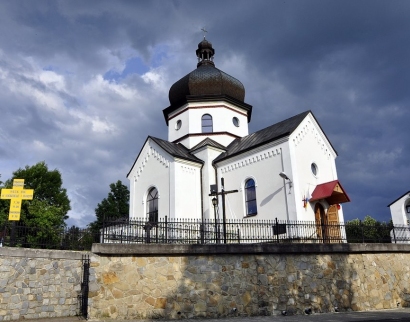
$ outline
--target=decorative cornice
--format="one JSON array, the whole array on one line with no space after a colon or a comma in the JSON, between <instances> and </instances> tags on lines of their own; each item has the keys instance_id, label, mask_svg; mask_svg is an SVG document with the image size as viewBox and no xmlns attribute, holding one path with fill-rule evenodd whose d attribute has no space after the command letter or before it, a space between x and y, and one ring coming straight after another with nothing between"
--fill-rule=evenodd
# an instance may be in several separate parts
<instances>
[{"instance_id":1,"label":"decorative cornice","mask_svg":"<svg viewBox=\"0 0 410 322\"><path fill-rule=\"evenodd\" d=\"M243 159L229 164L220 168L221 173L224 173L233 171L237 169L242 168L261 161L275 156L280 154L280 148L272 148L267 151L261 151L257 153L254 153Z\"/></svg>"},{"instance_id":2,"label":"decorative cornice","mask_svg":"<svg viewBox=\"0 0 410 322\"><path fill-rule=\"evenodd\" d=\"M157 150L152 146L148 144L148 148L145 154L146 155L141 155L140 158L143 158L134 176L135 183L136 182L137 182L139 177L140 177L150 157L151 156L158 161L166 168L170 167L169 166L170 161L165 157Z\"/></svg>"},{"instance_id":3,"label":"decorative cornice","mask_svg":"<svg viewBox=\"0 0 410 322\"><path fill-rule=\"evenodd\" d=\"M225 105L212 105L210 106L188 106L174 115L168 117L168 121L169 121L174 118L187 111L187 110L194 109L201 109L218 108L225 108L229 110L231 110L246 117L248 117L248 115L233 108L229 107Z\"/></svg>"},{"instance_id":4,"label":"decorative cornice","mask_svg":"<svg viewBox=\"0 0 410 322\"><path fill-rule=\"evenodd\" d=\"M195 174L197 169L195 169L195 168L184 165L181 165L182 172L193 175L194 174Z\"/></svg>"},{"instance_id":5,"label":"decorative cornice","mask_svg":"<svg viewBox=\"0 0 410 322\"><path fill-rule=\"evenodd\" d=\"M208 133L191 133L187 134L176 140L172 141L172 143L178 143L189 137L204 136L208 137L209 136L227 135L236 138L234 139L241 137L228 132L210 132Z\"/></svg>"},{"instance_id":6,"label":"decorative cornice","mask_svg":"<svg viewBox=\"0 0 410 322\"><path fill-rule=\"evenodd\" d=\"M316 142L320 147L324 155L326 155L328 160L331 156L331 154L329 150L326 146L325 141L322 136L318 131L316 127L312 124L310 120L307 120L307 124L300 128L298 132L294 132L292 136L294 136L293 141L293 143L295 147L299 145L310 131L314 137Z\"/></svg>"}]
</instances>

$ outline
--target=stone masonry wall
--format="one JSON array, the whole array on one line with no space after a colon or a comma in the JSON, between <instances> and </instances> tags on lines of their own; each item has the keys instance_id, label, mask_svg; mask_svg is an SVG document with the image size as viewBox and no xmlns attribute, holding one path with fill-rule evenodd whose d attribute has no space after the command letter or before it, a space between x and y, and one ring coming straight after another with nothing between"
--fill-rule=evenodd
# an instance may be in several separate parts
<instances>
[{"instance_id":1,"label":"stone masonry wall","mask_svg":"<svg viewBox=\"0 0 410 322\"><path fill-rule=\"evenodd\" d=\"M95 278L90 286L90 318L168 318L217 317L241 315L277 315L283 310L295 314L303 314L304 309L311 308L313 312L328 312L336 310L369 310L388 309L410 305L410 253L311 253L307 252L302 254L282 253L251 254L175 255L117 255L91 256L91 264L95 273ZM166 245L161 245L159 252L167 252Z\"/></svg>"},{"instance_id":2,"label":"stone masonry wall","mask_svg":"<svg viewBox=\"0 0 410 322\"><path fill-rule=\"evenodd\" d=\"M176 245L103 245L95 244L91 256L89 299L89 317L93 319L104 318L167 318L216 317L242 315L275 315L284 310L290 313L301 314L307 307L316 312L327 312L337 310L374 310L410 306L410 245L312 245ZM72 316L78 313L77 299L80 289L82 271L81 252L36 250L2 247L0 251L0 321L67 316Z\"/></svg>"},{"instance_id":3,"label":"stone masonry wall","mask_svg":"<svg viewBox=\"0 0 410 322\"><path fill-rule=\"evenodd\" d=\"M73 316L78 313L77 298L80 288L82 270L81 263L81 253L77 252L28 249L1 247L0 252L0 321L7 321L21 319L29 319L66 316Z\"/></svg>"}]
</instances>

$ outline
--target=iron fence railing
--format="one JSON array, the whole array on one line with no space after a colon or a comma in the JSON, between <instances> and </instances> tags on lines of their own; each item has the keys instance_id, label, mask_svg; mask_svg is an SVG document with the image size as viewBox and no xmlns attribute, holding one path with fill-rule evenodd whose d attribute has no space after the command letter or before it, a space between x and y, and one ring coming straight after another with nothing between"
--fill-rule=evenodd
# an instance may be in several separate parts
<instances>
[{"instance_id":1,"label":"iron fence railing","mask_svg":"<svg viewBox=\"0 0 410 322\"><path fill-rule=\"evenodd\" d=\"M48 249L84 250L90 250L93 242L98 242L98 235L93 234L90 229L83 229L76 227L66 228L68 227L29 227L20 225L18 222L8 222L0 226L0 246L33 248Z\"/></svg>"},{"instance_id":2,"label":"iron fence railing","mask_svg":"<svg viewBox=\"0 0 410 322\"><path fill-rule=\"evenodd\" d=\"M116 220L106 220L100 232L100 243L161 243L194 244L241 243L364 243L410 243L410 226L394 226L390 223L378 223L374 225L366 225L361 222L351 222L336 224L319 224L309 221L253 220L255 219L231 220L226 220L226 233L222 221L189 219L171 219L166 217L152 223L143 218L136 218Z\"/></svg>"},{"instance_id":3,"label":"iron fence railing","mask_svg":"<svg viewBox=\"0 0 410 322\"><path fill-rule=\"evenodd\" d=\"M22 226L17 222L8 222L0 226L0 246L52 249L83 250L90 250L93 243L162 243L185 244L252 243L406 243L410 243L410 226L395 226L391 223L377 223L371 226L359 221L354 221L345 223L322 225L315 222L305 221L255 220L256 219L226 220L226 232L222 221L217 220L175 219L164 217L154 221L148 221L144 218L127 218L104 221L101 229L82 229L74 226L70 228L58 227L30 227Z\"/></svg>"}]
</instances>

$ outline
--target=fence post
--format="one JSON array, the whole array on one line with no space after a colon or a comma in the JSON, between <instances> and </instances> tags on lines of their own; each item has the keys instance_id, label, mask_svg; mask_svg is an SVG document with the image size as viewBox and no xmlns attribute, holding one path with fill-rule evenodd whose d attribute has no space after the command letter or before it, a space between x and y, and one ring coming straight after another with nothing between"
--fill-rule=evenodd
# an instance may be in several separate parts
<instances>
[{"instance_id":1,"label":"fence post","mask_svg":"<svg viewBox=\"0 0 410 322\"><path fill-rule=\"evenodd\" d=\"M165 216L165 243L168 243L168 227L167 216Z\"/></svg>"},{"instance_id":2,"label":"fence post","mask_svg":"<svg viewBox=\"0 0 410 322\"><path fill-rule=\"evenodd\" d=\"M143 227L146 233L146 243L149 244L150 242L150 237L151 225L149 222L145 224L144 227Z\"/></svg>"},{"instance_id":3,"label":"fence post","mask_svg":"<svg viewBox=\"0 0 410 322\"><path fill-rule=\"evenodd\" d=\"M277 217L275 217L276 233L277 242L279 243L279 226ZM287 231L287 226L286 229Z\"/></svg>"},{"instance_id":4,"label":"fence post","mask_svg":"<svg viewBox=\"0 0 410 322\"><path fill-rule=\"evenodd\" d=\"M395 230L394 224L392 229L393 233L394 243L397 243L396 239Z\"/></svg>"},{"instance_id":5,"label":"fence post","mask_svg":"<svg viewBox=\"0 0 410 322\"><path fill-rule=\"evenodd\" d=\"M201 244L204 244L204 226L202 222L200 225L200 236Z\"/></svg>"},{"instance_id":6,"label":"fence post","mask_svg":"<svg viewBox=\"0 0 410 322\"><path fill-rule=\"evenodd\" d=\"M159 242L159 225L157 221L157 225L155 226L156 240L157 245Z\"/></svg>"}]
</instances>

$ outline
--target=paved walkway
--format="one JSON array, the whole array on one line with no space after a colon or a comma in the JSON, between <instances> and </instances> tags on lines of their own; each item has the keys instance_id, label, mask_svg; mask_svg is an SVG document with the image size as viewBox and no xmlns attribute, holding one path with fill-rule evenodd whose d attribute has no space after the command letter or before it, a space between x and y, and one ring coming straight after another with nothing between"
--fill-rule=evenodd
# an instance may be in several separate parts
<instances>
[{"instance_id":1,"label":"paved walkway","mask_svg":"<svg viewBox=\"0 0 410 322\"><path fill-rule=\"evenodd\" d=\"M400 309L365 312L355 312L329 313L305 315L284 316L280 315L273 316L253 317L237 317L214 319L185 319L180 322L197 322L201 321L208 322L271 322L275 321L282 322L316 322L320 321L327 322L368 322L372 321L385 322L410 322L410 308ZM26 320L24 321L41 322L73 322L86 321L78 317L68 317L66 318L52 318L44 319ZM91 319L87 321L104 322L145 322L152 321L154 320L125 320L103 319ZM170 322L170 320L164 320L158 319L153 321L161 322Z\"/></svg>"}]
</instances>

